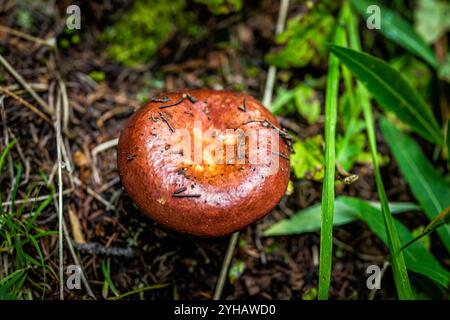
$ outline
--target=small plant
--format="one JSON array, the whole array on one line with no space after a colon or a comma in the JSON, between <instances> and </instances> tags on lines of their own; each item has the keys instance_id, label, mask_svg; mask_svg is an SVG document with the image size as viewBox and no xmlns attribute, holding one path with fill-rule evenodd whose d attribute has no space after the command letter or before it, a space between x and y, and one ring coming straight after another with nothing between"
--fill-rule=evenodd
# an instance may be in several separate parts
<instances>
[{"instance_id":1,"label":"small plant","mask_svg":"<svg viewBox=\"0 0 450 320\"><path fill-rule=\"evenodd\" d=\"M450 285L450 274L428 250L424 241L419 241L435 230L446 249L450 252L450 227L449 223L450 187L447 177L434 168L421 149L418 143L397 127L408 128L436 147L436 151L442 151L442 158L448 158L442 125L448 124L445 118L441 124L436 118L427 102L430 76L433 72L438 76L441 69L432 51L405 19L383 7L386 22L380 32L415 56L424 61L427 65L411 57L393 60L390 64L369 54L362 52L356 18L349 3L345 0L330 50L330 58L326 93L325 128L325 165L322 204L305 209L288 219L280 221L265 231L265 235L286 235L321 230L320 266L318 299L328 299L332 260L332 227L358 220L364 221L369 227L389 248L389 258L399 299L412 299L420 297L412 279L418 273L430 279L445 289ZM361 199L345 197L334 198L335 168L349 157L340 152L347 146L355 146L355 142L348 140L361 135L368 143L380 203L376 205ZM380 171L380 156L377 152L377 143L375 135L376 119L380 119L381 131L403 175L420 207L409 204L400 204L389 203ZM423 210L430 223L412 232L392 216L394 212ZM308 156L293 155L293 169L296 175L307 162ZM342 77L345 89L341 96L342 103L336 120L339 80L339 65L342 69ZM371 102L372 97L393 123L376 112L374 117ZM364 16L368 1L350 1ZM344 128L344 134L335 140L336 122ZM428 76L418 78L415 72ZM277 111L287 110L281 104ZM357 147L356 154L361 154L362 149ZM360 121L361 110L365 121ZM347 25L343 31L341 25ZM366 130L367 138L362 134ZM301 157L302 161L294 161Z\"/></svg>"},{"instance_id":2,"label":"small plant","mask_svg":"<svg viewBox=\"0 0 450 320\"><path fill-rule=\"evenodd\" d=\"M107 53L111 58L128 66L135 66L141 64L148 63L154 56L160 45L169 40L176 30L187 30L188 33L194 34L197 30L192 18L192 14L184 11L184 1L180 0L172 0L169 7L165 1L157 0L137 0L129 11L114 24L106 29L101 36L101 41L108 46Z\"/></svg>"},{"instance_id":3,"label":"small plant","mask_svg":"<svg viewBox=\"0 0 450 320\"><path fill-rule=\"evenodd\" d=\"M16 166L16 175L14 180L14 184L11 190L10 211L4 211L2 202L0 198L0 255L3 267L0 271L0 299L27 299L35 297L32 291L36 290L40 292L41 297L44 298L46 293L51 291L48 284L48 275L56 276L51 266L47 263L39 243L41 238L57 234L55 231L45 229L37 225L37 219L42 212L52 202L52 193L49 194L44 201L39 204L29 199L39 195L42 184L37 184L31 185L23 201L20 205L15 203L18 189L22 172L22 167L19 162ZM3 151L0 158L0 172L1 174L5 159L10 150L15 143L13 140ZM31 207L30 212L26 214L24 211L26 207ZM39 274L39 278L35 276Z\"/></svg>"}]
</instances>

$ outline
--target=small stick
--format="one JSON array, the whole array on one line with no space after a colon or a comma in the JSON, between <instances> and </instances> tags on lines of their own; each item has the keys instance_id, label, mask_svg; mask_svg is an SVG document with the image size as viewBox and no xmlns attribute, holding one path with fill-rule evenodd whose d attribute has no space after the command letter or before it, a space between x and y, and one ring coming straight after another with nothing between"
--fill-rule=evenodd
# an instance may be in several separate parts
<instances>
[{"instance_id":1,"label":"small stick","mask_svg":"<svg viewBox=\"0 0 450 320\"><path fill-rule=\"evenodd\" d=\"M249 123L261 122L265 120L257 120L251 119L246 121L242 124L244 125L251 124Z\"/></svg>"},{"instance_id":2,"label":"small stick","mask_svg":"<svg viewBox=\"0 0 450 320\"><path fill-rule=\"evenodd\" d=\"M151 98L151 102L155 102L164 103L170 101L170 98L166 97L168 96L164 96L161 98L153 97Z\"/></svg>"},{"instance_id":3,"label":"small stick","mask_svg":"<svg viewBox=\"0 0 450 320\"><path fill-rule=\"evenodd\" d=\"M37 43L41 45L45 45L54 48L55 46L54 39L45 40L40 38L35 37L31 35L24 33L18 30L13 29L2 25L0 25L0 31L2 31L6 33L10 33L12 35Z\"/></svg>"},{"instance_id":4,"label":"small stick","mask_svg":"<svg viewBox=\"0 0 450 320\"><path fill-rule=\"evenodd\" d=\"M91 150L91 153L93 157L94 157L101 152L102 152L109 149L114 147L117 146L118 142L118 138L114 138L116 139L109 140L98 145Z\"/></svg>"},{"instance_id":5,"label":"small stick","mask_svg":"<svg viewBox=\"0 0 450 320\"><path fill-rule=\"evenodd\" d=\"M60 300L64 300L64 249L63 244L64 246L63 220L64 218L63 213L64 207L62 191L63 193L62 166L62 141L61 120L62 116L61 103L57 103L56 110L56 117L55 126L56 136L57 158L58 189L58 199L56 209L57 209L58 223L58 241L59 263L59 296Z\"/></svg>"},{"instance_id":6,"label":"small stick","mask_svg":"<svg viewBox=\"0 0 450 320\"><path fill-rule=\"evenodd\" d=\"M184 95L188 98L191 103L195 103L198 102L198 99L197 99L190 94L188 93L184 93L186 94L182 94Z\"/></svg>"},{"instance_id":7,"label":"small stick","mask_svg":"<svg viewBox=\"0 0 450 320\"><path fill-rule=\"evenodd\" d=\"M89 187L85 185L76 177L74 177L74 184L86 190L88 194L92 196L106 207L107 210L111 210L112 211L116 209L114 205L106 200L99 194Z\"/></svg>"},{"instance_id":8,"label":"small stick","mask_svg":"<svg viewBox=\"0 0 450 320\"><path fill-rule=\"evenodd\" d=\"M31 198L25 199L16 200L15 203L16 204L20 204L37 202L41 202L45 200L50 196L51 196L54 198L55 198L59 197L59 193L56 193L52 195L49 194ZM6 201L2 203L2 206L6 208L7 207L11 205L12 205L12 201ZM67 195L73 192L73 189L67 189L63 191L63 195Z\"/></svg>"},{"instance_id":9,"label":"small stick","mask_svg":"<svg viewBox=\"0 0 450 320\"><path fill-rule=\"evenodd\" d=\"M90 242L92 243L84 243L76 244L77 249L88 252L88 253L97 255L114 256L120 256L124 257L129 258L133 257L134 253L135 253L132 248L110 247L104 246L98 243L94 243Z\"/></svg>"},{"instance_id":10,"label":"small stick","mask_svg":"<svg viewBox=\"0 0 450 320\"><path fill-rule=\"evenodd\" d=\"M175 130L171 123L170 122L165 115L161 112L159 112L160 115L162 120L167 124L171 132L174 132Z\"/></svg>"},{"instance_id":11,"label":"small stick","mask_svg":"<svg viewBox=\"0 0 450 320\"><path fill-rule=\"evenodd\" d=\"M246 103L246 98L243 99L243 103L242 105L238 107L238 109L244 112L248 111L247 110Z\"/></svg>"},{"instance_id":12,"label":"small stick","mask_svg":"<svg viewBox=\"0 0 450 320\"><path fill-rule=\"evenodd\" d=\"M181 103L185 100L186 96L184 94L180 99L175 102L171 104L160 106L159 109L163 109L179 105Z\"/></svg>"},{"instance_id":13,"label":"small stick","mask_svg":"<svg viewBox=\"0 0 450 320\"><path fill-rule=\"evenodd\" d=\"M174 195L179 194L187 190L187 188L185 187L181 187L183 188L176 189L173 193Z\"/></svg>"},{"instance_id":14,"label":"small stick","mask_svg":"<svg viewBox=\"0 0 450 320\"><path fill-rule=\"evenodd\" d=\"M286 155L280 152L273 152L273 154L278 156L284 159L289 160L290 160L289 156Z\"/></svg>"},{"instance_id":15,"label":"small stick","mask_svg":"<svg viewBox=\"0 0 450 320\"><path fill-rule=\"evenodd\" d=\"M17 73L14 69L4 58L0 53L0 62L5 68L24 89L41 105L48 114L53 115L53 111L49 106L27 83L20 74Z\"/></svg>"},{"instance_id":16,"label":"small stick","mask_svg":"<svg viewBox=\"0 0 450 320\"><path fill-rule=\"evenodd\" d=\"M239 238L239 231L234 233L233 233L230 239L223 263L220 272L215 289L213 296L213 300L219 300L221 297L226 278L227 278L228 271L233 255L237 242Z\"/></svg>"},{"instance_id":17,"label":"small stick","mask_svg":"<svg viewBox=\"0 0 450 320\"><path fill-rule=\"evenodd\" d=\"M136 159L137 156L135 154L131 154L127 156L127 161L130 161Z\"/></svg>"},{"instance_id":18,"label":"small stick","mask_svg":"<svg viewBox=\"0 0 450 320\"><path fill-rule=\"evenodd\" d=\"M175 102L174 103L158 107L160 108L158 109L162 109L171 107L176 106L183 102L186 98L187 99L192 103L196 103L198 100L188 93L183 93L181 98Z\"/></svg>"},{"instance_id":19,"label":"small stick","mask_svg":"<svg viewBox=\"0 0 450 320\"><path fill-rule=\"evenodd\" d=\"M72 240L69 235L66 224L64 218L63 220L63 224L65 239L73 259L74 259L75 265L79 268L80 272L81 279L86 288L88 295L92 297L93 299L97 299L91 288L83 267L82 266L74 250Z\"/></svg>"},{"instance_id":20,"label":"small stick","mask_svg":"<svg viewBox=\"0 0 450 320\"><path fill-rule=\"evenodd\" d=\"M0 92L2 92L8 96L16 100L35 113L41 118L46 121L46 122L51 123L51 121L47 116L34 106L13 92L6 88L0 86Z\"/></svg>"},{"instance_id":21,"label":"small stick","mask_svg":"<svg viewBox=\"0 0 450 320\"><path fill-rule=\"evenodd\" d=\"M174 194L171 196L181 198L197 198L202 196L199 194Z\"/></svg>"},{"instance_id":22,"label":"small stick","mask_svg":"<svg viewBox=\"0 0 450 320\"><path fill-rule=\"evenodd\" d=\"M289 133L285 130L279 128L273 124L273 123L266 119L262 120L249 120L243 123L243 125L256 122L261 123L265 127L270 127L276 130L281 138L284 140L288 147L291 153L293 150L292 145L292 141L293 139Z\"/></svg>"}]
</instances>

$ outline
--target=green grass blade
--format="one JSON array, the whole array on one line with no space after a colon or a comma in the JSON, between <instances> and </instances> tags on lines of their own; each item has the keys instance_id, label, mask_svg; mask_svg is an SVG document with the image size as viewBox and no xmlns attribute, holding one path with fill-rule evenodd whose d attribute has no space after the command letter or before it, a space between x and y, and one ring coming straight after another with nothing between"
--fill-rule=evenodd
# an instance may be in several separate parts
<instances>
[{"instance_id":1,"label":"green grass blade","mask_svg":"<svg viewBox=\"0 0 450 320\"><path fill-rule=\"evenodd\" d=\"M376 183L385 225L387 236L387 241L391 256L391 260L395 282L399 299L413 299L413 295L409 279L403 254L396 226L388 205L388 201L382 180L378 162L376 143L374 124L370 102L368 95L363 87L361 86L360 94L363 111L366 122L367 135L371 153Z\"/></svg>"},{"instance_id":2,"label":"green grass blade","mask_svg":"<svg viewBox=\"0 0 450 320\"><path fill-rule=\"evenodd\" d=\"M398 71L382 60L365 53L334 45L329 48L352 72L367 88L381 106L387 110L395 113L398 118L427 140L438 145L443 145L444 139L437 121L429 107L420 96L400 74Z\"/></svg>"},{"instance_id":3,"label":"green grass blade","mask_svg":"<svg viewBox=\"0 0 450 320\"><path fill-rule=\"evenodd\" d=\"M16 175L14 179L14 183L11 194L11 200L12 204L11 206L11 210L14 210L15 208L15 202L18 189L20 184L20 180L22 172L22 165L19 161L16 166Z\"/></svg>"},{"instance_id":4,"label":"green grass blade","mask_svg":"<svg viewBox=\"0 0 450 320\"><path fill-rule=\"evenodd\" d=\"M369 146L371 153L377 189L381 205L381 211L383 216L387 242L391 255L391 260L394 278L399 299L412 299L414 298L410 283L398 233L394 220L390 210L379 167L376 143L374 124L369 94L364 86L359 81L357 85L358 90L358 94L364 115ZM383 93L378 91L380 89L372 83L378 81L382 84L385 83L385 79L379 79L377 74L371 74L370 70L375 69L375 65L374 61L364 61L369 64L369 77L364 78L364 72L359 72L365 67L357 66L349 67L352 72L356 74L360 81L363 80L366 85L374 91L379 97L384 98ZM349 50L359 56L361 48L359 38L358 28L352 13L348 15L350 43L354 50ZM382 68L376 71L380 72L385 70L383 61L379 60ZM351 57L356 60L356 66L364 59ZM348 50L346 47L340 49ZM408 84L405 81L407 89ZM391 102L388 98L386 101ZM434 119L433 115L430 116Z\"/></svg>"},{"instance_id":5,"label":"green grass blade","mask_svg":"<svg viewBox=\"0 0 450 320\"><path fill-rule=\"evenodd\" d=\"M413 54L424 60L436 69L438 62L430 47L426 43L415 31L408 21L376 0L350 0L364 18L366 19L372 14L367 12L367 8L372 5L377 5L380 9L380 15L381 27L380 32L385 36Z\"/></svg>"},{"instance_id":6,"label":"green grass blade","mask_svg":"<svg viewBox=\"0 0 450 320\"><path fill-rule=\"evenodd\" d=\"M108 298L108 300L120 300L126 297L139 293L151 290L154 290L164 288L170 285L168 284L170 283L164 283L160 284L157 284L148 286L141 288L136 289L123 294L116 297Z\"/></svg>"},{"instance_id":7,"label":"green grass blade","mask_svg":"<svg viewBox=\"0 0 450 320\"><path fill-rule=\"evenodd\" d=\"M16 144L16 140L14 140L10 142L1 153L0 158L0 186L1 184L1 175L6 157L12 147ZM0 214L3 214L3 207L2 202L1 191L0 193Z\"/></svg>"},{"instance_id":8,"label":"green grass blade","mask_svg":"<svg viewBox=\"0 0 450 320\"><path fill-rule=\"evenodd\" d=\"M422 275L436 282L445 288L448 288L450 277L450 272L444 269L436 259L426 248L420 241L414 243L404 250L404 257L407 268L411 271ZM342 202L346 204L348 207L353 208L355 212L384 243L388 245L389 241L385 226L383 215L381 211L363 200L355 198L346 197L342 197ZM395 225L401 242L406 244L414 238L410 231L402 224L398 221L395 221Z\"/></svg>"},{"instance_id":9,"label":"green grass blade","mask_svg":"<svg viewBox=\"0 0 450 320\"><path fill-rule=\"evenodd\" d=\"M406 134L397 129L395 125L383 118L381 121L381 130L399 167L413 194L421 206L424 210L427 217L430 221L434 219L450 205L450 185L446 179L439 174L431 163L423 153L419 145L411 138ZM450 226L446 225L436 231L450 253Z\"/></svg>"},{"instance_id":10,"label":"green grass blade","mask_svg":"<svg viewBox=\"0 0 450 320\"><path fill-rule=\"evenodd\" d=\"M0 158L0 174L2 171L5 159L11 148L16 144L16 140L13 140L8 144L2 152Z\"/></svg>"},{"instance_id":11,"label":"green grass blade","mask_svg":"<svg viewBox=\"0 0 450 320\"><path fill-rule=\"evenodd\" d=\"M332 259L332 239L333 223L334 201L335 155L336 146L335 139L337 115L339 80L339 61L334 55L330 55L326 90L325 113L325 168L322 199L322 208L321 225L320 246L318 300L326 300L328 297L330 283ZM333 43L337 44L341 44L345 43L345 35L342 28L338 27L334 36Z\"/></svg>"}]
</instances>

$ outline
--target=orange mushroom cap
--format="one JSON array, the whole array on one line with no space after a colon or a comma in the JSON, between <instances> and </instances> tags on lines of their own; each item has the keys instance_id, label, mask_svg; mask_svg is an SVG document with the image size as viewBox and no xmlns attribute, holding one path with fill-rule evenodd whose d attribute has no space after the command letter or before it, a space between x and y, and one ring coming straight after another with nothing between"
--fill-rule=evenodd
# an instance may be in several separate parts
<instances>
[{"instance_id":1,"label":"orange mushroom cap","mask_svg":"<svg viewBox=\"0 0 450 320\"><path fill-rule=\"evenodd\" d=\"M261 103L247 94L212 90L192 90L181 92L163 94L138 110L129 120L120 137L118 147L118 169L123 186L140 210L160 224L179 231L199 236L213 237L226 235L241 229L268 214L284 195L290 176L289 149L289 135L279 128L279 122Z\"/></svg>"}]
</instances>

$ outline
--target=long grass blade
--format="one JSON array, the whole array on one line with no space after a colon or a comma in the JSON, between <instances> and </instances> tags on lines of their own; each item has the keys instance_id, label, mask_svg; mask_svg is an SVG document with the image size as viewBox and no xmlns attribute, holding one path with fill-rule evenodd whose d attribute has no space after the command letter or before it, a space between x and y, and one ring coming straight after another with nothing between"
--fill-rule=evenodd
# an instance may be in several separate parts
<instances>
[{"instance_id":1,"label":"long grass blade","mask_svg":"<svg viewBox=\"0 0 450 320\"><path fill-rule=\"evenodd\" d=\"M373 0L350 0L364 18L368 19L371 14L367 9L371 6L375 6L379 8L380 14L381 27L380 31L386 38L390 39L410 52L426 61L432 66L436 68L438 64L436 57L425 42L415 31L408 21L392 10L382 5L379 1Z\"/></svg>"},{"instance_id":2,"label":"long grass blade","mask_svg":"<svg viewBox=\"0 0 450 320\"><path fill-rule=\"evenodd\" d=\"M410 283L404 257L402 251L400 250L401 246L397 229L391 212L389 207L388 200L384 187L379 167L377 152L374 124L369 94L364 86L358 81L358 90L360 101L362 107L365 120L368 139L374 170L375 179L386 231L387 237L387 241L391 256L394 278L399 299L413 299L413 294ZM350 26L352 37L349 38L354 41L358 33L356 25L351 24ZM357 51L361 50L357 43L351 43L354 47L353 49Z\"/></svg>"},{"instance_id":3,"label":"long grass blade","mask_svg":"<svg viewBox=\"0 0 450 320\"><path fill-rule=\"evenodd\" d=\"M380 126L382 134L390 149L401 171L413 194L423 209L427 218L431 221L435 218L450 205L450 183L445 179L428 159L417 142L406 134L396 128L396 126L382 117ZM439 236L450 253L450 226L446 226L438 230Z\"/></svg>"},{"instance_id":4,"label":"long grass blade","mask_svg":"<svg viewBox=\"0 0 450 320\"><path fill-rule=\"evenodd\" d=\"M397 292L400 299L413 299L413 295L409 280L405 262L403 254L400 250L401 246L397 230L391 213L388 204L388 199L384 187L379 167L378 160L375 136L374 124L371 107L367 94L363 92L361 101L362 103L364 116L366 121L367 132L374 170L377 189L381 205L388 241L388 246L390 250L394 277L397 289ZM365 92L365 88L361 87L361 91Z\"/></svg>"},{"instance_id":5,"label":"long grass blade","mask_svg":"<svg viewBox=\"0 0 450 320\"><path fill-rule=\"evenodd\" d=\"M325 114L325 168L322 199L322 208L321 225L320 246L318 300L326 300L328 297L330 283L332 260L332 238L333 224L334 202L335 154L336 145L335 140L337 113L339 81L339 60L334 55L330 55L326 91ZM345 43L345 37L344 30L339 26L336 30L333 41L334 44L341 44Z\"/></svg>"}]
</instances>

